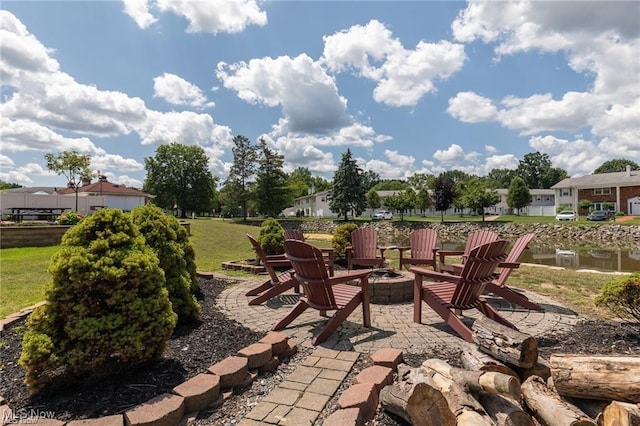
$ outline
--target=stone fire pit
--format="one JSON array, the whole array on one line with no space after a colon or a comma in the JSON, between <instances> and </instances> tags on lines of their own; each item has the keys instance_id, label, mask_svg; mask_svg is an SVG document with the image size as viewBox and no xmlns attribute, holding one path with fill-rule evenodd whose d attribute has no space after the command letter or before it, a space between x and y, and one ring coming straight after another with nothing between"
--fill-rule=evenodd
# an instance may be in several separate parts
<instances>
[{"instance_id":1,"label":"stone fire pit","mask_svg":"<svg viewBox=\"0 0 640 426\"><path fill-rule=\"evenodd\" d=\"M388 268L374 269L374 271L369 278L370 288L370 302L376 304L387 304L405 302L413 300L413 290L414 274L405 270L395 270Z\"/></svg>"}]
</instances>

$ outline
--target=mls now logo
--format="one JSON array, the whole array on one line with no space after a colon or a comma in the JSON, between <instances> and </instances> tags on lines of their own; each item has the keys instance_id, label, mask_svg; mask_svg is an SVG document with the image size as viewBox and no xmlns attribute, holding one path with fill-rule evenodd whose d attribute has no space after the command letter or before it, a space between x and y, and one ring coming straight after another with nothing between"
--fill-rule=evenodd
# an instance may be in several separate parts
<instances>
[{"instance_id":1,"label":"mls now logo","mask_svg":"<svg viewBox=\"0 0 640 426\"><path fill-rule=\"evenodd\" d=\"M20 409L18 410L10 410L2 413L0 424L37 424L38 421L44 419L55 419L55 412L51 411L45 411L33 409L28 410L26 409Z\"/></svg>"}]
</instances>

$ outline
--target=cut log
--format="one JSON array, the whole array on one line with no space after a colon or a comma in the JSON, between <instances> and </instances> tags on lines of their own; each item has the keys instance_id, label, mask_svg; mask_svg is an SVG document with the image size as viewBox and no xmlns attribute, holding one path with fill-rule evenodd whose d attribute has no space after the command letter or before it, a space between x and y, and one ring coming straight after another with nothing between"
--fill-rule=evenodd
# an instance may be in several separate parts
<instances>
[{"instance_id":1,"label":"cut log","mask_svg":"<svg viewBox=\"0 0 640 426\"><path fill-rule=\"evenodd\" d=\"M603 422L603 412L606 407L610 404L610 401L597 400L591 399L580 398L566 397L562 397L567 401L577 407L590 417L595 420L598 425L602 426Z\"/></svg>"},{"instance_id":2,"label":"cut log","mask_svg":"<svg viewBox=\"0 0 640 426\"><path fill-rule=\"evenodd\" d=\"M538 352L537 341L534 337L516 330L507 327L484 316L482 316L472 324L473 336L473 341L479 346L480 350L490 354L499 360L523 368L530 368L536 365L538 358Z\"/></svg>"},{"instance_id":3,"label":"cut log","mask_svg":"<svg viewBox=\"0 0 640 426\"><path fill-rule=\"evenodd\" d=\"M438 373L434 373L432 377L434 383L447 401L449 407L456 417L457 426L494 426L493 422L484 409L481 404L454 381Z\"/></svg>"},{"instance_id":4,"label":"cut log","mask_svg":"<svg viewBox=\"0 0 640 426\"><path fill-rule=\"evenodd\" d=\"M550 356L551 372L555 388L560 395L584 398L636 403L640 402L640 357L634 356L586 356L563 354L554 354Z\"/></svg>"},{"instance_id":5,"label":"cut log","mask_svg":"<svg viewBox=\"0 0 640 426\"><path fill-rule=\"evenodd\" d=\"M481 352L476 345L464 341L460 342L462 347L462 351L460 355L461 361L465 369L476 371L492 371L510 375L514 377L519 378L518 374L511 368L488 354Z\"/></svg>"},{"instance_id":6,"label":"cut log","mask_svg":"<svg viewBox=\"0 0 640 426\"><path fill-rule=\"evenodd\" d=\"M398 380L392 384L384 387L380 393L380 403L384 409L401 417L411 424L418 426L434 426L438 425L456 426L456 417L450 409L446 399L434 383L431 377L425 374L419 374L415 371L408 369L405 364L399 364L398 369Z\"/></svg>"},{"instance_id":7,"label":"cut log","mask_svg":"<svg viewBox=\"0 0 640 426\"><path fill-rule=\"evenodd\" d=\"M634 404L616 401L612 401L604 410L603 415L603 426L640 426L640 407L638 404Z\"/></svg>"},{"instance_id":8,"label":"cut log","mask_svg":"<svg viewBox=\"0 0 640 426\"><path fill-rule=\"evenodd\" d=\"M550 366L549 361L539 356L537 364L530 368L526 368L514 367L523 383L528 377L535 375L540 377L546 381L551 375Z\"/></svg>"},{"instance_id":9,"label":"cut log","mask_svg":"<svg viewBox=\"0 0 640 426\"><path fill-rule=\"evenodd\" d=\"M480 402L494 422L499 426L533 426L534 422L530 415L525 412L520 404L513 400L494 394L480 393L478 397Z\"/></svg>"},{"instance_id":10,"label":"cut log","mask_svg":"<svg viewBox=\"0 0 640 426\"><path fill-rule=\"evenodd\" d=\"M597 426L596 422L575 406L564 400L552 389L546 386L545 382L539 376L531 376L522 384L521 388L524 400L533 413L549 426Z\"/></svg>"},{"instance_id":11,"label":"cut log","mask_svg":"<svg viewBox=\"0 0 640 426\"><path fill-rule=\"evenodd\" d=\"M437 359L429 359L422 362L422 367L428 370L439 373L453 380L464 388L476 392L485 392L495 394L499 394L519 401L521 397L519 380L512 376L501 373L481 371L471 371L459 368L453 367L443 360Z\"/></svg>"}]
</instances>

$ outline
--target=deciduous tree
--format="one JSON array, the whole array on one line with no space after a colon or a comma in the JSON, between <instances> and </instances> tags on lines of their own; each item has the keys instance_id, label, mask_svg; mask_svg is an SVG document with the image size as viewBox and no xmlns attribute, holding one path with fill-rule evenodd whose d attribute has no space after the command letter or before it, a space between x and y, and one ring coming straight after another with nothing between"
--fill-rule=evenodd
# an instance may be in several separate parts
<instances>
[{"instance_id":1,"label":"deciduous tree","mask_svg":"<svg viewBox=\"0 0 640 426\"><path fill-rule=\"evenodd\" d=\"M551 161L546 153L535 152L526 154L520 162L516 171L517 175L523 179L527 187L531 189L547 189L564 179L568 177L567 171L559 168L553 168Z\"/></svg>"},{"instance_id":2,"label":"deciduous tree","mask_svg":"<svg viewBox=\"0 0 640 426\"><path fill-rule=\"evenodd\" d=\"M215 203L217 179L213 177L209 169L209 160L204 151L201 147L184 145L179 143L172 143L159 146L154 157L145 157L145 167L147 174L143 187L145 191L155 196L154 203L164 209L171 209L177 206L181 211L181 217L186 217L187 211L199 212L210 211Z\"/></svg>"},{"instance_id":3,"label":"deciduous tree","mask_svg":"<svg viewBox=\"0 0 640 426\"><path fill-rule=\"evenodd\" d=\"M484 179L475 178L467 182L464 192L462 195L465 205L476 212L481 212L483 222L485 218L485 209L494 205L501 199L494 188L492 190Z\"/></svg>"},{"instance_id":4,"label":"deciduous tree","mask_svg":"<svg viewBox=\"0 0 640 426\"><path fill-rule=\"evenodd\" d=\"M525 181L521 178L516 176L512 180L509 186L508 190L507 201L507 205L511 208L516 210L518 215L520 214L520 210L525 207L531 203L531 195L529 189L526 185Z\"/></svg>"},{"instance_id":5,"label":"deciduous tree","mask_svg":"<svg viewBox=\"0 0 640 426\"><path fill-rule=\"evenodd\" d=\"M593 171L593 174L597 174L619 172L624 172L627 165L631 166L631 170L640 170L640 165L633 161L628 159L621 158L610 160L605 162Z\"/></svg>"},{"instance_id":6,"label":"deciduous tree","mask_svg":"<svg viewBox=\"0 0 640 426\"><path fill-rule=\"evenodd\" d=\"M81 154L74 150L66 151L56 154L49 153L44 156L47 163L47 168L59 175L64 175L67 180L67 186L73 189L75 193L75 210L78 211L78 192L82 179L91 175L90 165L91 161L90 156Z\"/></svg>"},{"instance_id":7,"label":"deciduous tree","mask_svg":"<svg viewBox=\"0 0 640 426\"><path fill-rule=\"evenodd\" d=\"M432 193L432 198L435 210L441 212L441 222L444 222L444 211L450 208L456 197L456 186L455 182L444 174L440 174L433 182Z\"/></svg>"}]
</instances>

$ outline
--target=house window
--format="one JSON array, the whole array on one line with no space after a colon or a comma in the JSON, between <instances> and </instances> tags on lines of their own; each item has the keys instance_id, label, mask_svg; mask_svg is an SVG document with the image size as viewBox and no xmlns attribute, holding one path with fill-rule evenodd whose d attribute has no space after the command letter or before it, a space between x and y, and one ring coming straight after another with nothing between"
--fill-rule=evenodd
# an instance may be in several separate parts
<instances>
[{"instance_id":1,"label":"house window","mask_svg":"<svg viewBox=\"0 0 640 426\"><path fill-rule=\"evenodd\" d=\"M608 195L612 194L612 188L610 187L606 187L608 188L594 188L593 191L593 195Z\"/></svg>"},{"instance_id":2,"label":"house window","mask_svg":"<svg viewBox=\"0 0 640 426\"><path fill-rule=\"evenodd\" d=\"M325 202L326 201L325 197L321 197L321 202Z\"/></svg>"},{"instance_id":3,"label":"house window","mask_svg":"<svg viewBox=\"0 0 640 426\"><path fill-rule=\"evenodd\" d=\"M572 189L568 188L569 189L562 189L561 194L561 196L571 196L572 194Z\"/></svg>"},{"instance_id":4,"label":"house window","mask_svg":"<svg viewBox=\"0 0 640 426\"><path fill-rule=\"evenodd\" d=\"M537 196L536 200L539 201L541 201L541 197L539 196Z\"/></svg>"}]
</instances>

